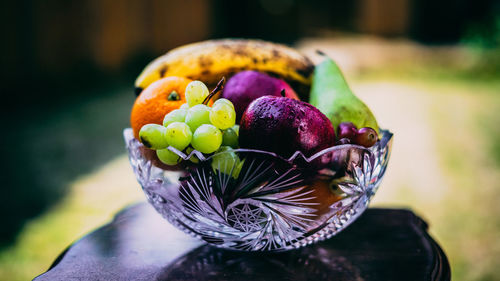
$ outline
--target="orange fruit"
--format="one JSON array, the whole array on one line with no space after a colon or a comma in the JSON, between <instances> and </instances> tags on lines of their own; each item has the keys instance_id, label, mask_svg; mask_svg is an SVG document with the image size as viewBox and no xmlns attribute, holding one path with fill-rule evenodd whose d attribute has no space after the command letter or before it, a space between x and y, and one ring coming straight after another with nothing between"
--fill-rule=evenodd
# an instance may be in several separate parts
<instances>
[{"instance_id":1,"label":"orange fruit","mask_svg":"<svg viewBox=\"0 0 500 281\"><path fill-rule=\"evenodd\" d=\"M296 195L296 199L300 199L302 203L315 204L308 207L316 210L312 213L316 216L310 218L314 219L318 218L332 211L331 206L338 201L342 199L342 197L334 192L330 186L330 181L327 179L317 179L304 187L299 187L291 190L297 191L300 188L300 195Z\"/></svg>"},{"instance_id":2,"label":"orange fruit","mask_svg":"<svg viewBox=\"0 0 500 281\"><path fill-rule=\"evenodd\" d=\"M139 132L143 125L154 123L155 124L162 124L165 115L171 111L180 107L184 103L186 103L185 94L186 87L192 80L183 77L171 76L160 79L151 84L145 89L141 93L137 98L132 108L130 120L134 135L138 139Z\"/></svg>"}]
</instances>

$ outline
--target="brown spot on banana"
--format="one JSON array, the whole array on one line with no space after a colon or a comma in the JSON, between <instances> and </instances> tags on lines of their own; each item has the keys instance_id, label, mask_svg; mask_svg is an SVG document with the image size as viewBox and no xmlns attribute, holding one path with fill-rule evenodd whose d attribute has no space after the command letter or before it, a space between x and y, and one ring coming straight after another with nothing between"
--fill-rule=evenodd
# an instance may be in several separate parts
<instances>
[{"instance_id":1,"label":"brown spot on banana","mask_svg":"<svg viewBox=\"0 0 500 281\"><path fill-rule=\"evenodd\" d=\"M199 57L198 62L200 67L203 68L208 68L213 65L213 60L202 55L202 56Z\"/></svg>"},{"instance_id":2,"label":"brown spot on banana","mask_svg":"<svg viewBox=\"0 0 500 281\"><path fill-rule=\"evenodd\" d=\"M160 77L163 78L169 67L168 68L168 64L167 66L166 64L162 66L159 70Z\"/></svg>"},{"instance_id":3,"label":"brown spot on banana","mask_svg":"<svg viewBox=\"0 0 500 281\"><path fill-rule=\"evenodd\" d=\"M249 54L245 47L243 46L239 46L234 50L234 54L238 56L249 56Z\"/></svg>"}]
</instances>

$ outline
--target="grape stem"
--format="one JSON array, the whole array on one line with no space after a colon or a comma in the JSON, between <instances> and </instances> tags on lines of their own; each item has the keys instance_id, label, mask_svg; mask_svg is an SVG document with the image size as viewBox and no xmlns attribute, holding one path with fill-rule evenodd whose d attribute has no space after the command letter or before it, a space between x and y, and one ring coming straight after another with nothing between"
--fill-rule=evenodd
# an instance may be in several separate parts
<instances>
[{"instance_id":1,"label":"grape stem","mask_svg":"<svg viewBox=\"0 0 500 281\"><path fill-rule=\"evenodd\" d=\"M202 104L207 105L210 99L217 93L223 89L223 85L225 81L225 77L222 77L220 81L218 82L216 86L208 96L203 100Z\"/></svg>"}]
</instances>

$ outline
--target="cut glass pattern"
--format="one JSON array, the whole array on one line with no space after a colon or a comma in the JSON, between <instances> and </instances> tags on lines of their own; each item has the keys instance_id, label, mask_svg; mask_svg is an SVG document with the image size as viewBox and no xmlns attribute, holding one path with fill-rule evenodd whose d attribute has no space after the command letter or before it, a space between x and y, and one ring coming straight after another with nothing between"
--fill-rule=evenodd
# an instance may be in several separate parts
<instances>
[{"instance_id":1,"label":"cut glass pattern","mask_svg":"<svg viewBox=\"0 0 500 281\"><path fill-rule=\"evenodd\" d=\"M298 151L287 160L270 152L246 149L238 149L207 156L195 150L189 156L170 147L170 149L186 160L195 154L200 160L197 165L185 160L185 167L176 171L169 171L161 168L149 157L141 143L134 138L130 129L126 129L124 133L131 164L135 174L145 193L148 200L163 217L182 230L219 247L251 251L276 251L296 248L331 237L349 225L366 209L371 198L376 191L385 172L389 158L392 139L392 134L387 131L381 131L381 140L374 146L368 149L354 145L341 145L326 149L308 158Z\"/></svg>"}]
</instances>

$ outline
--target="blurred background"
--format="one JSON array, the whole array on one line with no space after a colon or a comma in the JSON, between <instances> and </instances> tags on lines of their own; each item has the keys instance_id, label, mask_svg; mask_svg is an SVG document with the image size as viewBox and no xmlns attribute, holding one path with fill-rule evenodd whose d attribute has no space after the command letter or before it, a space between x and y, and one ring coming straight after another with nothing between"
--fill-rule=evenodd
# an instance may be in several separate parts
<instances>
[{"instance_id":1,"label":"blurred background","mask_svg":"<svg viewBox=\"0 0 500 281\"><path fill-rule=\"evenodd\" d=\"M221 0L89 0L75 1L53 0L0 1L1 114L4 124L0 147L2 156L0 210L2 214L0 233L0 280L27 280L45 271L60 252L72 242L112 218L113 214L125 206L145 199L126 159L122 129L128 126L130 110L134 100L133 81L149 61L176 46L206 39L229 37L258 38L288 44L308 54L319 48L338 62L355 92L371 107L381 125L396 133L390 166L372 206L410 208L430 224L430 231L449 256L454 280L500 280L498 265L500 254L500 97L500 0L360 0L342 1L320 0L265 0L243 1Z\"/></svg>"}]
</instances>

